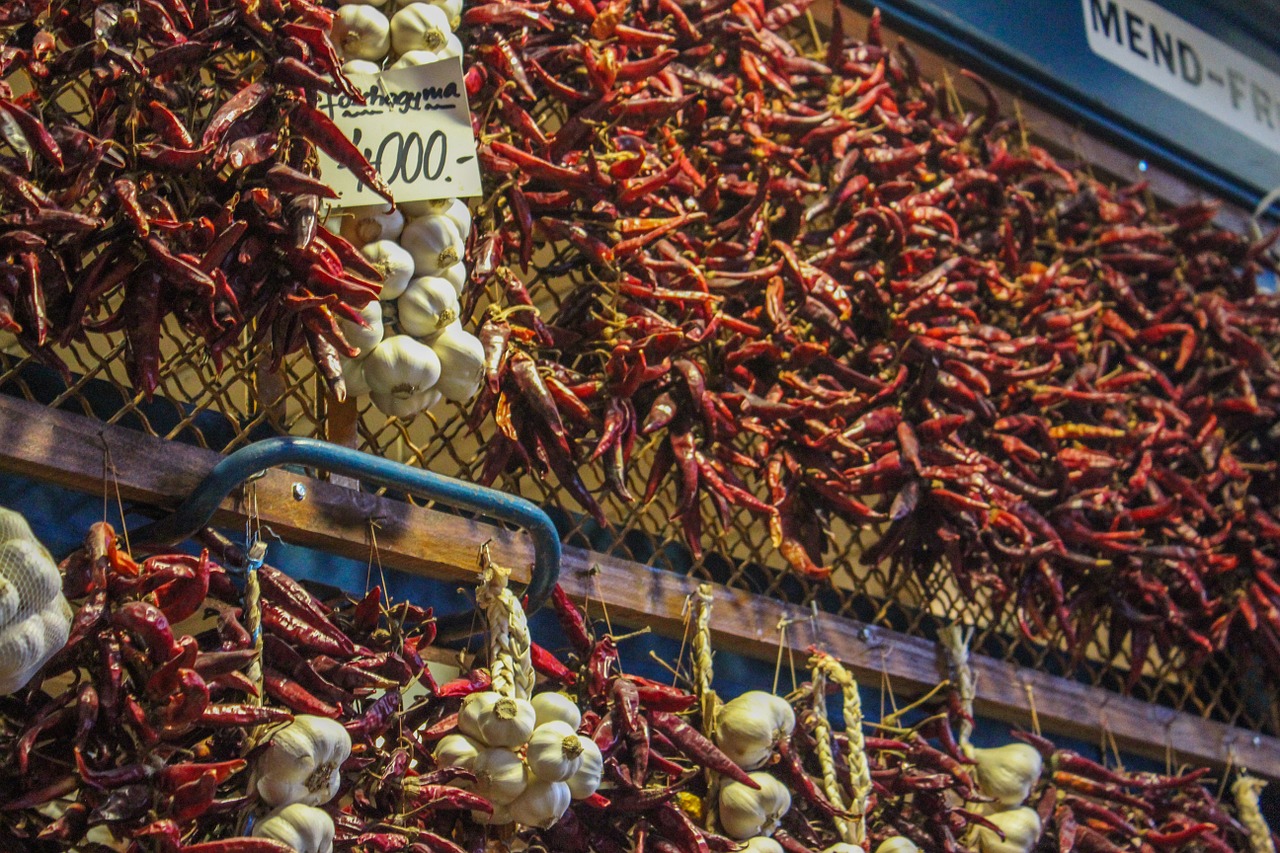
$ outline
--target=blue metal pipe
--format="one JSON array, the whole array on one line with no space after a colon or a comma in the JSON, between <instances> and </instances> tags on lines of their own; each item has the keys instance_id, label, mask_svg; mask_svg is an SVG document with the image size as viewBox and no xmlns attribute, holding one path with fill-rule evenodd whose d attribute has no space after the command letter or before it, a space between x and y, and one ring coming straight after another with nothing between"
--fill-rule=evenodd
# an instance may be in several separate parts
<instances>
[{"instance_id":1,"label":"blue metal pipe","mask_svg":"<svg viewBox=\"0 0 1280 853\"><path fill-rule=\"evenodd\" d=\"M526 499L415 468L353 449L310 438L279 437L258 441L232 453L219 462L173 514L131 533L131 541L155 547L175 544L192 536L205 527L224 499L247 480L271 468L288 464L303 465L358 479L367 483L399 489L440 503L524 528L534 541L535 561L528 589L528 610L531 614L543 604L558 579L561 559L561 542L553 522L541 508Z\"/></svg>"}]
</instances>

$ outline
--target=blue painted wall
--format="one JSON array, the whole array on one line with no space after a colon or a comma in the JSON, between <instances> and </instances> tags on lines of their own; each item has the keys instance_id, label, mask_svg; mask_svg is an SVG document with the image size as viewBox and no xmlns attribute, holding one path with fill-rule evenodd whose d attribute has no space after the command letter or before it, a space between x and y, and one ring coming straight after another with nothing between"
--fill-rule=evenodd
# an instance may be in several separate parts
<instances>
[{"instance_id":1,"label":"blue painted wall","mask_svg":"<svg viewBox=\"0 0 1280 853\"><path fill-rule=\"evenodd\" d=\"M887 22L938 51L1005 84L1043 108L1081 122L1140 157L1153 160L1233 202L1250 207L1280 182L1280 155L1095 55L1087 44L1083 6L1079 0L876 0L845 0L863 12L873 5L880 7ZM1280 74L1280 13L1274 4L1250 0L1157 0L1160 6Z\"/></svg>"}]
</instances>

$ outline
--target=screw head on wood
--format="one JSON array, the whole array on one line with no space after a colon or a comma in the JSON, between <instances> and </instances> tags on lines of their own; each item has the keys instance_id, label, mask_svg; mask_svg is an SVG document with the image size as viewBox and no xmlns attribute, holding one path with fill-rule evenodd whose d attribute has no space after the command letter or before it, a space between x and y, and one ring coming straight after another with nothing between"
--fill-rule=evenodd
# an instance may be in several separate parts
<instances>
[{"instance_id":1,"label":"screw head on wood","mask_svg":"<svg viewBox=\"0 0 1280 853\"><path fill-rule=\"evenodd\" d=\"M305 485L299 482L295 482L292 486L292 496L295 501L301 501L305 499L307 492Z\"/></svg>"}]
</instances>

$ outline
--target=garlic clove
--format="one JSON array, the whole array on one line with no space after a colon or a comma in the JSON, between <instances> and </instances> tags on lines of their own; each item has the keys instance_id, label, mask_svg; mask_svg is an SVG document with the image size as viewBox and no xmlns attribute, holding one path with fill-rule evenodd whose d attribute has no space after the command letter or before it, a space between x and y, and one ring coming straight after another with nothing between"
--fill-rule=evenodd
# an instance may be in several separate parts
<instances>
[{"instance_id":1,"label":"garlic clove","mask_svg":"<svg viewBox=\"0 0 1280 853\"><path fill-rule=\"evenodd\" d=\"M381 72L381 66L377 63L369 60L357 59L353 59L345 62L342 66L343 73L348 75L355 74L361 74L375 76Z\"/></svg>"},{"instance_id":2,"label":"garlic clove","mask_svg":"<svg viewBox=\"0 0 1280 853\"><path fill-rule=\"evenodd\" d=\"M1017 806L1026 801L1041 775L1043 768L1043 756L1033 747L1024 743L1011 743L999 747L986 749L970 747L966 748L966 754L977 762L976 776L979 787L983 793L994 798L1003 807Z\"/></svg>"},{"instance_id":3,"label":"garlic clove","mask_svg":"<svg viewBox=\"0 0 1280 853\"><path fill-rule=\"evenodd\" d=\"M838 842L826 848L821 853L866 853L865 849L857 844L845 842Z\"/></svg>"},{"instance_id":4,"label":"garlic clove","mask_svg":"<svg viewBox=\"0 0 1280 853\"><path fill-rule=\"evenodd\" d=\"M516 823L549 830L559 820L572 802L569 787L563 782L551 782L533 779L524 793L511 804L510 813Z\"/></svg>"},{"instance_id":5,"label":"garlic clove","mask_svg":"<svg viewBox=\"0 0 1280 853\"><path fill-rule=\"evenodd\" d=\"M721 786L719 800L719 818L725 833L736 840L745 840L758 835L771 836L790 807L791 799L789 791L772 775L762 772L749 773L750 778L761 787L757 791L740 782L732 781Z\"/></svg>"},{"instance_id":6,"label":"garlic clove","mask_svg":"<svg viewBox=\"0 0 1280 853\"><path fill-rule=\"evenodd\" d=\"M409 419L430 409L443 399L438 391L430 389L405 395L371 389L368 393L372 403L387 416L402 419Z\"/></svg>"},{"instance_id":7,"label":"garlic clove","mask_svg":"<svg viewBox=\"0 0 1280 853\"><path fill-rule=\"evenodd\" d=\"M391 46L391 26L386 16L372 5L341 5L333 17L332 40L344 59L380 60L386 56Z\"/></svg>"},{"instance_id":8,"label":"garlic clove","mask_svg":"<svg viewBox=\"0 0 1280 853\"><path fill-rule=\"evenodd\" d=\"M447 13L430 3L414 2L400 9L390 20L390 45L399 56L415 50L437 51L444 47L451 30Z\"/></svg>"},{"instance_id":9,"label":"garlic clove","mask_svg":"<svg viewBox=\"0 0 1280 853\"><path fill-rule=\"evenodd\" d=\"M919 848L913 841L901 836L894 836L886 839L877 847L875 853L919 853Z\"/></svg>"},{"instance_id":10,"label":"garlic clove","mask_svg":"<svg viewBox=\"0 0 1280 853\"><path fill-rule=\"evenodd\" d=\"M479 811L472 811L471 816L474 822L481 825L491 826L499 826L514 823L508 806L494 804L492 814Z\"/></svg>"},{"instance_id":11,"label":"garlic clove","mask_svg":"<svg viewBox=\"0 0 1280 853\"><path fill-rule=\"evenodd\" d=\"M445 44L437 52L438 59L457 58L461 58L465 52L462 43L455 34L451 33L446 36Z\"/></svg>"},{"instance_id":12,"label":"garlic clove","mask_svg":"<svg viewBox=\"0 0 1280 853\"><path fill-rule=\"evenodd\" d=\"M783 698L761 691L749 691L726 703L717 716L715 742L726 755L743 769L752 770L764 766L772 754L775 742L791 736L795 726L795 715L789 704Z\"/></svg>"},{"instance_id":13,"label":"garlic clove","mask_svg":"<svg viewBox=\"0 0 1280 853\"><path fill-rule=\"evenodd\" d=\"M1021 807L989 815L987 819L997 826L1005 835L1003 842L994 831L982 826L977 827L978 849L984 853L1030 853L1040 838L1042 827L1040 819L1035 809Z\"/></svg>"},{"instance_id":14,"label":"garlic clove","mask_svg":"<svg viewBox=\"0 0 1280 853\"><path fill-rule=\"evenodd\" d=\"M393 71L430 64L440 60L441 56L438 52L429 50L413 50L401 55L388 69Z\"/></svg>"},{"instance_id":15,"label":"garlic clove","mask_svg":"<svg viewBox=\"0 0 1280 853\"><path fill-rule=\"evenodd\" d=\"M519 747L527 742L535 726L536 715L529 701L503 696L493 691L483 691L466 696L459 712L458 730L491 747Z\"/></svg>"},{"instance_id":16,"label":"garlic clove","mask_svg":"<svg viewBox=\"0 0 1280 853\"><path fill-rule=\"evenodd\" d=\"M461 324L454 322L445 327L431 340L430 345L441 361L441 375L436 387L445 398L455 402L466 402L478 392L484 375L484 349L479 339L462 329Z\"/></svg>"},{"instance_id":17,"label":"garlic clove","mask_svg":"<svg viewBox=\"0 0 1280 853\"><path fill-rule=\"evenodd\" d=\"M455 31L459 28L461 21L461 16L463 5L462 0L429 0L430 3L444 11L448 19L450 28Z\"/></svg>"},{"instance_id":18,"label":"garlic clove","mask_svg":"<svg viewBox=\"0 0 1280 853\"><path fill-rule=\"evenodd\" d=\"M480 750L472 767L472 771L478 776L474 791L483 796L496 806L507 806L523 794L531 781L527 767L518 754L512 750L504 747L488 747Z\"/></svg>"},{"instance_id":19,"label":"garlic clove","mask_svg":"<svg viewBox=\"0 0 1280 853\"><path fill-rule=\"evenodd\" d=\"M358 312L369 326L363 328L350 320L343 318L338 320L339 327L348 343L360 349L362 356L366 354L383 339L384 333L381 304L376 300L372 300Z\"/></svg>"},{"instance_id":20,"label":"garlic clove","mask_svg":"<svg viewBox=\"0 0 1280 853\"><path fill-rule=\"evenodd\" d=\"M398 240L405 225L404 213L389 204L352 208L344 212L340 234L357 247L381 240Z\"/></svg>"},{"instance_id":21,"label":"garlic clove","mask_svg":"<svg viewBox=\"0 0 1280 853\"><path fill-rule=\"evenodd\" d=\"M465 202L460 199L451 199L448 206L437 212L451 220L457 228L462 239L466 240L470 234L472 226L472 216L469 208Z\"/></svg>"},{"instance_id":22,"label":"garlic clove","mask_svg":"<svg viewBox=\"0 0 1280 853\"><path fill-rule=\"evenodd\" d=\"M252 832L253 837L279 841L289 846L297 853L332 853L335 830L334 822L326 812L318 808L300 803L294 803L274 810L255 823Z\"/></svg>"},{"instance_id":23,"label":"garlic clove","mask_svg":"<svg viewBox=\"0 0 1280 853\"><path fill-rule=\"evenodd\" d=\"M581 722L581 713L573 699L564 693L547 691L536 695L530 700L535 712L535 722L538 727L555 720L563 722L576 731Z\"/></svg>"},{"instance_id":24,"label":"garlic clove","mask_svg":"<svg viewBox=\"0 0 1280 853\"><path fill-rule=\"evenodd\" d=\"M460 261L434 274L438 277L443 278L451 283L454 287L456 293L460 298L465 288L468 278L466 266L464 262Z\"/></svg>"},{"instance_id":25,"label":"garlic clove","mask_svg":"<svg viewBox=\"0 0 1280 853\"><path fill-rule=\"evenodd\" d=\"M431 348L406 335L397 335L386 338L376 346L364 360L364 370L365 378L372 391L402 397L406 397L432 388L440 377L441 366L439 359Z\"/></svg>"},{"instance_id":26,"label":"garlic clove","mask_svg":"<svg viewBox=\"0 0 1280 853\"><path fill-rule=\"evenodd\" d=\"M458 767L473 772L480 753L484 747L466 735L455 733L447 735L438 742L432 756L439 767Z\"/></svg>"},{"instance_id":27,"label":"garlic clove","mask_svg":"<svg viewBox=\"0 0 1280 853\"><path fill-rule=\"evenodd\" d=\"M340 356L339 362L348 398L352 398L368 394L370 389L364 377L363 368L363 358L350 359Z\"/></svg>"},{"instance_id":28,"label":"garlic clove","mask_svg":"<svg viewBox=\"0 0 1280 853\"><path fill-rule=\"evenodd\" d=\"M574 774L580 766L584 749L580 738L573 727L562 721L557 720L548 722L535 728L527 744L526 761L532 774L540 780L551 782L563 782Z\"/></svg>"},{"instance_id":29,"label":"garlic clove","mask_svg":"<svg viewBox=\"0 0 1280 853\"><path fill-rule=\"evenodd\" d=\"M566 781L573 799L578 800L587 798L596 793L602 783L603 769L603 757L598 747L592 739L587 737L580 738L583 751L579 768Z\"/></svg>"},{"instance_id":30,"label":"garlic clove","mask_svg":"<svg viewBox=\"0 0 1280 853\"><path fill-rule=\"evenodd\" d=\"M740 853L783 853L783 848L778 842L771 838L763 836L757 836L748 840L741 849ZM823 851L823 853L829 853L829 851Z\"/></svg>"},{"instance_id":31,"label":"garlic clove","mask_svg":"<svg viewBox=\"0 0 1280 853\"><path fill-rule=\"evenodd\" d=\"M465 250L465 244L452 220L445 216L437 214L413 220L406 225L400 236L400 243L414 259L416 276L433 275L452 266L460 261Z\"/></svg>"},{"instance_id":32,"label":"garlic clove","mask_svg":"<svg viewBox=\"0 0 1280 853\"><path fill-rule=\"evenodd\" d=\"M397 302L398 315L401 326L406 333L422 338L433 335L456 321L460 310L457 295L450 283L443 279L428 275L412 279Z\"/></svg>"},{"instance_id":33,"label":"garlic clove","mask_svg":"<svg viewBox=\"0 0 1280 853\"><path fill-rule=\"evenodd\" d=\"M398 298L406 289L413 275L414 263L412 256L392 239L382 239L362 247L361 253L382 276L382 288L379 295L379 300L388 301Z\"/></svg>"}]
</instances>

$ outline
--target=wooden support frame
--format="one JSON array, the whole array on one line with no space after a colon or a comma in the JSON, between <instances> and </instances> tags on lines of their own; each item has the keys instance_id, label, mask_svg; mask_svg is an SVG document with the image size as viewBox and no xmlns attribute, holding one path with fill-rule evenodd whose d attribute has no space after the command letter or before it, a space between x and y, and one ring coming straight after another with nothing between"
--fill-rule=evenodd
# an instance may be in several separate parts
<instances>
[{"instance_id":1,"label":"wooden support frame","mask_svg":"<svg viewBox=\"0 0 1280 853\"><path fill-rule=\"evenodd\" d=\"M362 560L368 553L369 519L378 518L378 540L382 564L405 572L467 582L475 577L477 547L489 539L496 560L516 567L515 579L527 580L533 547L525 535L279 470L256 480L259 519L286 541ZM1280 780L1280 740L977 655L970 659L977 677L979 714L1018 725L1029 725L1029 696L1033 695L1040 723L1046 731L1094 740L1105 728L1124 750L1157 758L1173 757L1216 766L1231 764ZM218 453L168 441L10 397L0 396L0 469L94 494L103 490L104 447L109 449L122 498L164 508L174 507L222 457ZM819 645L845 663L863 683L878 683L884 673L902 696L920 695L942 679L943 666L935 644L830 614L816 613L760 596L714 586L713 643L719 648L771 662L778 654L780 620L791 620L785 646L803 657L810 645ZM649 627L660 635L681 637L685 600L698 586L698 580L581 549L565 548L560 582L573 596L605 603L614 622ZM213 521L225 525L243 524L247 511L238 499L229 498Z\"/></svg>"}]
</instances>

